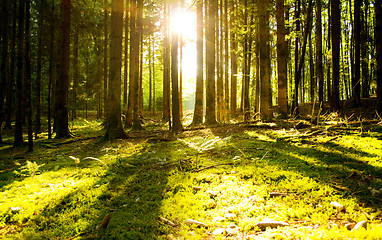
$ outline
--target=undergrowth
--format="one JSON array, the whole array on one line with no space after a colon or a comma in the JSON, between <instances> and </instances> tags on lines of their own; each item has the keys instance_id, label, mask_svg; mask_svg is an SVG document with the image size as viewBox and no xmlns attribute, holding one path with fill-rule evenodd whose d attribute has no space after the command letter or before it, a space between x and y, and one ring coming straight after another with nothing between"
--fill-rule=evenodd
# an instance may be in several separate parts
<instances>
[{"instance_id":1,"label":"undergrowth","mask_svg":"<svg viewBox=\"0 0 382 240\"><path fill-rule=\"evenodd\" d=\"M166 131L158 131L157 136L143 132L131 132L128 139L111 142L101 142L102 132L101 122L78 120L71 125L74 138L67 140L47 140L43 134L35 145L35 152L27 154L26 149L14 149L7 145L1 146L0 196L0 236L4 239L325 239L382 239L382 131L378 125L362 125L362 130L350 124L338 126L324 125L297 130L283 126L281 122L268 125L224 126L208 129L192 130L170 137ZM259 223L276 221L285 225L263 227ZM357 230L353 229L355 224L364 220L368 222ZM334 207L333 202L340 204L343 208Z\"/></svg>"}]
</instances>

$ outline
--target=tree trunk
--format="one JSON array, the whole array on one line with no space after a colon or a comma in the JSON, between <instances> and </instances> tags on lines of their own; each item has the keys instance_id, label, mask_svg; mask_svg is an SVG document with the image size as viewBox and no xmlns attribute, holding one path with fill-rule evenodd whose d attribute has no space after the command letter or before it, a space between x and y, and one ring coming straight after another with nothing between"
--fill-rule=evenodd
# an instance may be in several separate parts
<instances>
[{"instance_id":1,"label":"tree trunk","mask_svg":"<svg viewBox=\"0 0 382 240\"><path fill-rule=\"evenodd\" d=\"M38 34L38 40L37 61L37 74L35 90L36 111L35 120L35 136L37 139L37 134L41 134L41 92L42 70L42 62L43 40L44 23L45 5L45 0L41 0L40 3L40 10L38 23L39 27Z\"/></svg>"},{"instance_id":2,"label":"tree trunk","mask_svg":"<svg viewBox=\"0 0 382 240\"><path fill-rule=\"evenodd\" d=\"M236 36L233 25L233 20L231 20L230 23L230 28L233 30L230 32L231 40L231 93L230 112L231 116L235 117L237 112L237 54L236 56L237 47ZM230 18L234 19L236 18L235 11L235 0L231 0L231 14Z\"/></svg>"},{"instance_id":3,"label":"tree trunk","mask_svg":"<svg viewBox=\"0 0 382 240\"><path fill-rule=\"evenodd\" d=\"M0 84L0 143L3 143L2 136L3 109L5 96L5 91L6 87L9 83L8 82L8 61L9 61L8 42L8 0L3 0L2 3L1 9L2 15L1 24L2 22L1 29L2 41L0 46L1 54L0 73L1 71L0 77L1 75Z\"/></svg>"},{"instance_id":4,"label":"tree trunk","mask_svg":"<svg viewBox=\"0 0 382 240\"><path fill-rule=\"evenodd\" d=\"M339 111L340 107L339 102L339 89L340 67L340 54L341 32L341 23L340 4L340 0L332 0L331 5L331 10L332 20L331 18L332 32L332 92L331 107L333 111Z\"/></svg>"},{"instance_id":5,"label":"tree trunk","mask_svg":"<svg viewBox=\"0 0 382 240\"><path fill-rule=\"evenodd\" d=\"M178 65L178 34L174 31L172 32L171 49L171 72L172 94L172 123L173 121L172 131L176 132L184 130L183 129L182 124L180 118L180 109L179 88L179 82L178 76L179 72Z\"/></svg>"},{"instance_id":6,"label":"tree trunk","mask_svg":"<svg viewBox=\"0 0 382 240\"><path fill-rule=\"evenodd\" d=\"M244 32L245 32L243 44L243 66L242 87L242 106L244 117L244 122L249 122L250 120L250 115L249 94L249 81L250 75L248 63L250 62L249 52L249 41L250 41L249 37L250 31L249 32L248 15L249 17L248 10L248 0L244 0Z\"/></svg>"},{"instance_id":7,"label":"tree trunk","mask_svg":"<svg viewBox=\"0 0 382 240\"><path fill-rule=\"evenodd\" d=\"M165 24L164 35L163 60L163 121L167 122L168 120L171 129L170 110L170 50L169 29L169 18L168 3L166 3L164 8Z\"/></svg>"},{"instance_id":8,"label":"tree trunk","mask_svg":"<svg viewBox=\"0 0 382 240\"><path fill-rule=\"evenodd\" d=\"M361 6L361 1L355 1L354 4L354 26L353 30L354 38L354 78L352 78L352 98L354 106L355 107L359 107L361 103L360 92L361 91L360 84L360 79L361 81L360 74L360 52L361 30L361 22L360 18Z\"/></svg>"},{"instance_id":9,"label":"tree trunk","mask_svg":"<svg viewBox=\"0 0 382 240\"><path fill-rule=\"evenodd\" d=\"M215 70L215 30L216 14L217 4L216 0L207 0L208 8L208 18L206 22L206 62L207 66L206 93L206 112L205 125L213 125L217 123L216 118L216 105Z\"/></svg>"},{"instance_id":10,"label":"tree trunk","mask_svg":"<svg viewBox=\"0 0 382 240\"><path fill-rule=\"evenodd\" d=\"M261 90L260 94L261 102L260 110L262 119L266 120L270 120L272 117L272 112L270 108L272 105L271 77L270 60L270 35L269 20L270 16L269 7L269 0L266 0L258 3L259 32L260 34L259 44L260 52L260 68Z\"/></svg>"},{"instance_id":11,"label":"tree trunk","mask_svg":"<svg viewBox=\"0 0 382 240\"><path fill-rule=\"evenodd\" d=\"M225 84L224 82L225 89L224 91L225 95L224 100L225 98L224 108L225 110L224 115L224 119L225 121L229 121L229 42L228 29L229 31L228 20L228 0L224 0L224 10L223 14L224 22L224 53L225 51L224 60L224 74Z\"/></svg>"},{"instance_id":12,"label":"tree trunk","mask_svg":"<svg viewBox=\"0 0 382 240\"><path fill-rule=\"evenodd\" d=\"M55 102L55 112L56 134L56 138L65 138L70 137L68 122L68 117L67 102L69 83L69 74L70 52L70 36L71 14L71 0L61 0L61 19L60 40L61 38L60 46L60 50L58 66L58 71L59 75L56 83Z\"/></svg>"},{"instance_id":13,"label":"tree trunk","mask_svg":"<svg viewBox=\"0 0 382 240\"><path fill-rule=\"evenodd\" d=\"M298 91L301 79L301 75L304 70L305 56L307 44L308 36L311 30L312 20L313 5L313 1L309 0L309 4L307 12L306 22L304 32L302 48L297 70L295 80L295 106L298 114L298 103L299 99L298 98L299 91ZM303 97L299 100L303 103ZM303 90L303 89L304 88L300 89Z\"/></svg>"},{"instance_id":14,"label":"tree trunk","mask_svg":"<svg viewBox=\"0 0 382 240\"><path fill-rule=\"evenodd\" d=\"M277 22L277 59L278 81L278 103L280 110L281 117L286 118L288 110L287 95L287 62L288 54L287 43L285 39L286 34L284 14L285 12L284 0L277 0L276 4L276 8L277 14L276 12Z\"/></svg>"},{"instance_id":15,"label":"tree trunk","mask_svg":"<svg viewBox=\"0 0 382 240\"><path fill-rule=\"evenodd\" d=\"M28 151L31 152L33 151L33 129L32 114L31 91L31 56L30 33L30 23L31 19L30 8L30 0L26 0L26 8L25 37L25 91L26 103L27 121L28 143Z\"/></svg>"},{"instance_id":16,"label":"tree trunk","mask_svg":"<svg viewBox=\"0 0 382 240\"><path fill-rule=\"evenodd\" d=\"M203 41L203 0L198 0L196 4L197 10L196 22L197 40L196 44L197 50L196 55L197 53L197 60L196 58L197 64L196 82L195 103L195 107L194 111L193 124L197 125L203 123L203 99L204 95L203 90L204 92L203 67L204 61L203 54L203 50L204 46Z\"/></svg>"},{"instance_id":17,"label":"tree trunk","mask_svg":"<svg viewBox=\"0 0 382 240\"><path fill-rule=\"evenodd\" d=\"M376 23L375 28L375 44L376 52L377 72L377 111L381 116L382 112L382 5L381 1L376 1L375 4Z\"/></svg>"},{"instance_id":18,"label":"tree trunk","mask_svg":"<svg viewBox=\"0 0 382 240\"><path fill-rule=\"evenodd\" d=\"M369 0L364 0L364 12L359 14L361 14L360 31L361 33L361 39L360 43L361 55L362 63L361 61L362 73L362 97L367 98L369 97L370 84L369 67L369 38L370 40L368 25L369 20L368 19Z\"/></svg>"},{"instance_id":19,"label":"tree trunk","mask_svg":"<svg viewBox=\"0 0 382 240\"><path fill-rule=\"evenodd\" d=\"M136 0L129 1L130 21L130 51L129 74L129 87L128 102L125 123L125 127L132 127L133 123L133 117L134 95L134 84L135 78L138 73L138 69L139 65L137 55L137 53L139 57L139 49L137 49L136 29L136 25L137 9Z\"/></svg>"},{"instance_id":20,"label":"tree trunk","mask_svg":"<svg viewBox=\"0 0 382 240\"><path fill-rule=\"evenodd\" d=\"M108 0L104 0L104 53L103 57L104 57L103 69L104 87L103 85L104 95L103 93L104 101L104 113L106 117L107 113L108 109L107 110L108 104L107 102L108 98L108 69L109 65L108 61L109 57L108 58L109 49L108 51L109 41L109 12L108 8L109 8L108 4Z\"/></svg>"},{"instance_id":21,"label":"tree trunk","mask_svg":"<svg viewBox=\"0 0 382 240\"><path fill-rule=\"evenodd\" d=\"M302 76L298 77L299 73L298 69L299 67L299 53L300 45L299 47L300 39L300 33L301 23L300 19L301 11L301 0L297 0L296 6L297 10L295 12L295 16L294 16L296 23L296 36L295 41L294 68L294 90L293 97L292 110L297 112L298 114L298 102L299 96L298 98L299 90L299 79Z\"/></svg>"},{"instance_id":22,"label":"tree trunk","mask_svg":"<svg viewBox=\"0 0 382 240\"><path fill-rule=\"evenodd\" d=\"M108 91L107 124L106 133L104 138L108 140L126 138L127 136L123 128L121 118L121 79L122 57L122 43L123 21L123 0L112 0L111 18L110 53L110 66Z\"/></svg>"},{"instance_id":23,"label":"tree trunk","mask_svg":"<svg viewBox=\"0 0 382 240\"><path fill-rule=\"evenodd\" d=\"M73 83L72 110L72 120L76 119L77 117L77 110L76 112L77 106L77 92L78 88L79 72L79 55L78 57L79 51L79 33L78 24L75 24L74 28L75 26L74 32L75 30L74 37L74 41L73 66Z\"/></svg>"},{"instance_id":24,"label":"tree trunk","mask_svg":"<svg viewBox=\"0 0 382 240\"><path fill-rule=\"evenodd\" d=\"M129 58L128 54L129 42L129 9L130 1L126 1L125 20L125 24L124 29L125 33L124 44L124 77L123 86L124 84L123 93L123 110L125 117L125 124L128 113L128 87L129 65Z\"/></svg>"},{"instance_id":25,"label":"tree trunk","mask_svg":"<svg viewBox=\"0 0 382 240\"><path fill-rule=\"evenodd\" d=\"M16 62L16 46L17 24L17 1L11 1L12 3L12 21L10 45L10 65L9 70L8 83L6 87L6 98L4 116L5 114L5 124L4 128L7 129L11 129L11 123L13 108L13 102L14 90L15 78L16 66L15 68Z\"/></svg>"},{"instance_id":26,"label":"tree trunk","mask_svg":"<svg viewBox=\"0 0 382 240\"><path fill-rule=\"evenodd\" d=\"M152 91L153 93L152 75L152 43L151 36L149 36L148 56L149 64L148 62L149 68L149 102L148 109L151 113L152 109Z\"/></svg>"},{"instance_id":27,"label":"tree trunk","mask_svg":"<svg viewBox=\"0 0 382 240\"><path fill-rule=\"evenodd\" d=\"M18 48L17 57L17 67L16 90L16 109L15 124L15 128L14 147L19 147L23 145L23 135L22 131L23 119L23 109L22 105L23 105L24 73L24 41L25 11L25 0L19 0L18 21L18 29L17 44Z\"/></svg>"},{"instance_id":28,"label":"tree trunk","mask_svg":"<svg viewBox=\"0 0 382 240\"><path fill-rule=\"evenodd\" d=\"M323 61L322 56L323 52L322 47L322 13L321 15L322 7L322 2L320 1L316 1L316 68L318 87L318 96L319 104L321 107L324 100L323 97L324 82L323 67Z\"/></svg>"},{"instance_id":29,"label":"tree trunk","mask_svg":"<svg viewBox=\"0 0 382 240\"><path fill-rule=\"evenodd\" d=\"M52 3L51 15L50 24L50 35L49 60L50 58L49 65L49 72L48 93L48 139L52 139L52 126L51 122L52 116L51 112L52 108L52 88L54 80L54 70L55 62L54 53L54 49L55 35L54 37L55 29L55 23L54 19L55 7L55 1L53 0Z\"/></svg>"},{"instance_id":30,"label":"tree trunk","mask_svg":"<svg viewBox=\"0 0 382 240\"><path fill-rule=\"evenodd\" d=\"M140 89L139 84L139 56L140 48L139 50L140 44L139 39L138 18L139 12L138 8L142 6L142 0L139 0L135 3L133 0L131 7L135 9L134 14L135 16L134 23L131 17L131 21L135 25L130 28L131 36L130 43L132 47L131 49L132 55L131 62L132 80L131 85L132 83L132 115L133 113L132 127L134 130L138 130L143 129L140 122L139 109L139 93Z\"/></svg>"}]
</instances>

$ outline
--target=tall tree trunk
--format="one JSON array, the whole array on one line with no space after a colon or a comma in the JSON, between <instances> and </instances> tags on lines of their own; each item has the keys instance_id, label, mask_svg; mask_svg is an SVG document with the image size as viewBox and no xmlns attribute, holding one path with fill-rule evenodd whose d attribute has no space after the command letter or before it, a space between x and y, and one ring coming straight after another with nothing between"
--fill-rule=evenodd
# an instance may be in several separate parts
<instances>
[{"instance_id":1,"label":"tall tree trunk","mask_svg":"<svg viewBox=\"0 0 382 240\"><path fill-rule=\"evenodd\" d=\"M16 90L16 107L15 126L14 147L19 147L23 145L23 135L22 131L23 119L23 110L22 105L23 105L24 71L24 40L25 34L24 36L25 18L25 0L20 0L18 9L18 33L17 40L18 38L17 45L18 49L17 56L17 67Z\"/></svg>"},{"instance_id":2,"label":"tall tree trunk","mask_svg":"<svg viewBox=\"0 0 382 240\"><path fill-rule=\"evenodd\" d=\"M129 9L130 1L126 1L125 15L125 19L124 32L125 32L124 37L124 77L123 84L124 85L123 92L123 110L125 117L125 124L126 122L128 106L128 89L129 69L129 58L128 54L129 42Z\"/></svg>"},{"instance_id":3,"label":"tall tree trunk","mask_svg":"<svg viewBox=\"0 0 382 240\"><path fill-rule=\"evenodd\" d=\"M369 67L369 44L369 40L370 36L369 35L368 22L369 22L368 18L369 0L364 0L364 10L362 14L361 12L361 23L360 21L361 28L360 26L361 38L360 45L361 51L361 55L362 63L361 61L362 73L362 97L367 98L369 97L370 84Z\"/></svg>"},{"instance_id":4,"label":"tall tree trunk","mask_svg":"<svg viewBox=\"0 0 382 240\"><path fill-rule=\"evenodd\" d=\"M377 72L377 112L382 115L382 2L380 1L376 1L375 4L376 23L375 28L375 44L376 52Z\"/></svg>"},{"instance_id":5,"label":"tall tree trunk","mask_svg":"<svg viewBox=\"0 0 382 240\"><path fill-rule=\"evenodd\" d=\"M224 60L224 77L225 81L224 85L225 89L224 91L225 95L224 97L225 101L224 106L225 111L224 114L224 119L225 121L229 121L229 41L228 43L229 39L228 33L229 29L228 22L228 0L224 0L224 10L223 14L224 22L224 53L225 51Z\"/></svg>"},{"instance_id":6,"label":"tall tree trunk","mask_svg":"<svg viewBox=\"0 0 382 240\"><path fill-rule=\"evenodd\" d=\"M30 23L31 19L30 8L30 0L26 0L26 8L25 37L25 91L26 103L27 117L28 147L28 151L31 152L33 151L33 129L32 114L31 91L31 56L30 33Z\"/></svg>"},{"instance_id":7,"label":"tall tree trunk","mask_svg":"<svg viewBox=\"0 0 382 240\"><path fill-rule=\"evenodd\" d=\"M109 140L116 139L126 138L127 136L123 128L121 118L121 79L122 57L122 43L123 21L123 0L112 0L111 16L110 55L110 66L108 92L107 121L107 125L106 132L104 138Z\"/></svg>"},{"instance_id":8,"label":"tall tree trunk","mask_svg":"<svg viewBox=\"0 0 382 240\"><path fill-rule=\"evenodd\" d=\"M108 104L107 102L108 98L108 72L109 62L108 63L109 55L108 57L109 49L108 51L109 42L109 2L108 0L104 0L104 53L103 57L104 57L103 69L104 87L103 85L104 95L103 93L104 101L104 113L106 117L107 113L108 109L107 110Z\"/></svg>"},{"instance_id":9,"label":"tall tree trunk","mask_svg":"<svg viewBox=\"0 0 382 240\"><path fill-rule=\"evenodd\" d=\"M258 3L259 32L260 34L259 42L260 54L260 68L261 90L260 94L261 102L260 110L262 119L266 120L270 120L272 117L272 112L270 108L272 105L271 77L270 60L270 35L269 20L270 16L269 5L270 4L269 0L265 0Z\"/></svg>"},{"instance_id":10,"label":"tall tree trunk","mask_svg":"<svg viewBox=\"0 0 382 240\"><path fill-rule=\"evenodd\" d=\"M2 137L2 130L3 114L3 110L5 95L5 91L6 87L9 83L8 78L8 61L9 61L8 42L8 0L2 0L1 13L2 11L1 24L2 22L1 29L2 41L0 46L1 54L0 73L1 71L0 77L1 75L0 84L0 143L2 143L3 142Z\"/></svg>"},{"instance_id":11,"label":"tall tree trunk","mask_svg":"<svg viewBox=\"0 0 382 240\"><path fill-rule=\"evenodd\" d=\"M316 85L316 81L314 69L314 62L313 57L314 59L313 51L314 53L313 47L312 36L312 32L310 32L309 35L309 61L310 79L310 99L311 103L314 103L315 101Z\"/></svg>"},{"instance_id":12,"label":"tall tree trunk","mask_svg":"<svg viewBox=\"0 0 382 240\"><path fill-rule=\"evenodd\" d=\"M178 76L179 72L178 65L178 35L179 34L174 31L172 32L171 43L171 72L172 94L172 123L173 121L172 131L178 132L183 130L182 124L180 118L180 109L179 88L179 81Z\"/></svg>"},{"instance_id":13,"label":"tall tree trunk","mask_svg":"<svg viewBox=\"0 0 382 240\"><path fill-rule=\"evenodd\" d=\"M333 0L329 0L328 9L328 24L327 35L328 33L327 40L327 47L326 64L326 68L327 72L326 76L327 80L326 79L327 95L327 100L330 102L332 98L331 82L332 82L331 76L332 60L330 56L329 55L332 49L331 48L331 44L332 44L331 40L332 36L331 15L331 7L330 2Z\"/></svg>"},{"instance_id":14,"label":"tall tree trunk","mask_svg":"<svg viewBox=\"0 0 382 240\"><path fill-rule=\"evenodd\" d=\"M312 20L313 5L313 1L309 0L309 5L308 7L306 21L304 31L303 42L301 51L301 55L299 61L295 79L295 102L298 113L298 101L299 101L298 97L299 91L298 91L301 79L301 74L302 74L304 70L305 56L307 44L308 36L311 30ZM301 98L300 101L303 102L303 98ZM302 89L300 90L303 90L303 86Z\"/></svg>"},{"instance_id":15,"label":"tall tree trunk","mask_svg":"<svg viewBox=\"0 0 382 240\"><path fill-rule=\"evenodd\" d=\"M137 130L143 129L140 122L139 101L139 93L140 89L139 82L139 61L140 51L139 22L138 24L139 18L139 7L143 7L142 0L137 0L136 6L133 0L133 3L130 8L135 8L136 20L134 28L131 28L131 35L130 44L133 46L131 50L133 55L131 59L132 69L131 68L132 74L132 104L133 110L132 112L133 116L132 129Z\"/></svg>"},{"instance_id":16,"label":"tall tree trunk","mask_svg":"<svg viewBox=\"0 0 382 240\"><path fill-rule=\"evenodd\" d=\"M203 50L204 46L203 41L203 0L198 0L196 4L197 10L196 22L197 40L196 44L197 50L196 54L197 54L196 62L197 66L196 81L195 104L193 123L195 125L203 123L203 99L204 95L203 93L204 89L203 70L203 60L204 62L203 54Z\"/></svg>"},{"instance_id":17,"label":"tall tree trunk","mask_svg":"<svg viewBox=\"0 0 382 240\"><path fill-rule=\"evenodd\" d=\"M302 76L298 77L299 73L298 69L299 67L299 53L300 45L299 47L300 41L300 33L301 23L300 19L301 11L301 0L297 0L296 6L297 10L295 12L295 16L294 16L296 23L296 32L297 34L295 40L295 47L294 52L295 50L294 59L294 89L293 98L292 109L293 111L297 111L296 113L298 113L298 101L299 97L298 98L299 90L299 79Z\"/></svg>"},{"instance_id":18,"label":"tall tree trunk","mask_svg":"<svg viewBox=\"0 0 382 240\"><path fill-rule=\"evenodd\" d=\"M5 115L5 124L4 128L7 129L11 129L11 123L13 108L13 100L14 92L16 61L16 46L17 24L17 1L11 1L12 3L12 18L10 46L10 57L8 82L6 86L6 90Z\"/></svg>"},{"instance_id":19,"label":"tall tree trunk","mask_svg":"<svg viewBox=\"0 0 382 240\"><path fill-rule=\"evenodd\" d=\"M208 8L208 18L206 22L206 63L207 67L206 92L206 112L205 125L213 125L217 123L216 118L216 99L215 76L215 26L216 18L217 0L207 0Z\"/></svg>"},{"instance_id":20,"label":"tall tree trunk","mask_svg":"<svg viewBox=\"0 0 382 240\"><path fill-rule=\"evenodd\" d=\"M61 0L61 13L60 46L60 50L58 68L59 75L56 83L55 102L55 112L56 134L56 138L65 138L70 137L68 122L68 117L67 102L69 83L69 73L70 51L70 38L71 16L71 0Z\"/></svg>"},{"instance_id":21,"label":"tall tree trunk","mask_svg":"<svg viewBox=\"0 0 382 240\"><path fill-rule=\"evenodd\" d=\"M136 45L137 45L136 32L136 27L137 7L136 0L129 0L130 22L130 51L129 74L129 87L128 102L125 123L125 127L132 127L133 123L133 119L134 93L134 83L136 75L138 72L139 63L138 62L139 54L139 50ZM138 53L138 58L136 57Z\"/></svg>"},{"instance_id":22,"label":"tall tree trunk","mask_svg":"<svg viewBox=\"0 0 382 240\"><path fill-rule=\"evenodd\" d=\"M73 83L72 110L72 120L76 119L77 117L77 110L76 112L77 106L77 95L79 76L79 55L78 57L79 51L79 33L78 24L76 23L74 27L74 44L73 63Z\"/></svg>"},{"instance_id":23,"label":"tall tree trunk","mask_svg":"<svg viewBox=\"0 0 382 240\"><path fill-rule=\"evenodd\" d=\"M244 116L244 122L249 122L250 120L250 115L249 96L249 74L250 74L248 66L249 60L248 62L249 54L249 32L248 15L249 17L248 10L248 0L244 0L244 32L245 32L243 44L243 66L242 87L242 108Z\"/></svg>"},{"instance_id":24,"label":"tall tree trunk","mask_svg":"<svg viewBox=\"0 0 382 240\"><path fill-rule=\"evenodd\" d=\"M222 5L223 0L220 0L220 4L218 0L218 1L218 5L216 15L217 22L216 25L216 49L217 55L216 53L217 79L216 89L217 95L217 118L218 122L223 122L224 106L224 90L223 69L223 34L221 30L222 28Z\"/></svg>"},{"instance_id":25,"label":"tall tree trunk","mask_svg":"<svg viewBox=\"0 0 382 240\"><path fill-rule=\"evenodd\" d=\"M45 0L41 0L40 3L40 10L38 23L39 27L38 34L38 40L37 61L37 74L35 90L36 105L35 126L35 136L37 140L37 134L41 134L41 92L42 70L42 63L43 41L44 22L45 8Z\"/></svg>"},{"instance_id":26,"label":"tall tree trunk","mask_svg":"<svg viewBox=\"0 0 382 240\"><path fill-rule=\"evenodd\" d=\"M163 60L163 121L168 121L171 129L170 110L170 50L169 29L169 9L167 1L166 1L164 9L165 23L164 35Z\"/></svg>"},{"instance_id":27,"label":"tall tree trunk","mask_svg":"<svg viewBox=\"0 0 382 240\"><path fill-rule=\"evenodd\" d=\"M151 36L149 36L148 56L149 64L148 63L149 70L149 102L148 109L151 113L152 109L152 93L153 91L152 86L153 88L152 79L152 47L152 43Z\"/></svg>"},{"instance_id":28,"label":"tall tree trunk","mask_svg":"<svg viewBox=\"0 0 382 240\"><path fill-rule=\"evenodd\" d=\"M231 116L235 117L237 112L237 53L236 55L237 47L236 36L235 31L233 31L233 20L231 20L230 23L230 27L232 30L230 33L231 39L231 93L230 112ZM235 19L236 15L235 14L235 0L231 0L231 13L230 17L231 19Z\"/></svg>"},{"instance_id":29,"label":"tall tree trunk","mask_svg":"<svg viewBox=\"0 0 382 240\"><path fill-rule=\"evenodd\" d=\"M339 111L340 107L339 102L339 89L340 67L340 53L341 31L341 23L340 4L340 0L332 0L331 5L331 13L332 17L331 21L332 27L332 92L331 107L333 111Z\"/></svg>"},{"instance_id":30,"label":"tall tree trunk","mask_svg":"<svg viewBox=\"0 0 382 240\"><path fill-rule=\"evenodd\" d=\"M277 59L278 81L278 103L280 110L281 117L286 118L288 110L287 97L287 64L288 52L287 43L285 39L286 34L284 13L285 11L284 0L277 0L276 4L276 8L277 14L276 12L277 22Z\"/></svg>"},{"instance_id":31,"label":"tall tree trunk","mask_svg":"<svg viewBox=\"0 0 382 240\"><path fill-rule=\"evenodd\" d=\"M322 56L323 52L322 47L322 13L321 15L322 7L322 2L320 1L316 1L316 68L318 87L318 98L319 104L321 107L324 100L323 95L324 84L323 65L323 61Z\"/></svg>"},{"instance_id":32,"label":"tall tree trunk","mask_svg":"<svg viewBox=\"0 0 382 240\"><path fill-rule=\"evenodd\" d=\"M55 1L53 0L52 3L51 15L50 24L50 33L49 60L50 58L49 65L49 72L48 93L48 139L52 139L52 126L51 122L52 116L51 112L52 108L52 90L54 79L54 67L55 65L54 50L55 34L54 36L55 30L55 20L54 16L55 12Z\"/></svg>"},{"instance_id":33,"label":"tall tree trunk","mask_svg":"<svg viewBox=\"0 0 382 240\"><path fill-rule=\"evenodd\" d=\"M156 105L156 85L155 68L155 37L153 41L152 58L152 66L153 82L153 97L152 102L153 100L152 107L153 105L152 112L153 116L155 115Z\"/></svg>"},{"instance_id":34,"label":"tall tree trunk","mask_svg":"<svg viewBox=\"0 0 382 240\"><path fill-rule=\"evenodd\" d=\"M354 78L352 78L352 98L354 106L355 107L359 107L361 103L360 92L361 94L360 82L361 78L360 77L360 52L361 30L361 22L360 18L361 8L361 1L355 1L354 4L354 26L353 30L354 38Z\"/></svg>"}]
</instances>

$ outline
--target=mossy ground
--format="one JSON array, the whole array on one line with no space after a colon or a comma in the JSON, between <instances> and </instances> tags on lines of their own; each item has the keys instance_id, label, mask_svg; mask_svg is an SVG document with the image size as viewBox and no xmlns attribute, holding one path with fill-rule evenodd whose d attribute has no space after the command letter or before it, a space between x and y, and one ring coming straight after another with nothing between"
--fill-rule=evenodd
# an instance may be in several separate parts
<instances>
[{"instance_id":1,"label":"mossy ground","mask_svg":"<svg viewBox=\"0 0 382 240\"><path fill-rule=\"evenodd\" d=\"M154 122L143 131L129 132L129 139L106 142L101 141L103 131L100 121L77 120L71 123L71 131L76 135L72 139L60 140L47 140L44 134L35 143L35 152L29 153L24 149L13 149L9 143L0 146L0 189L0 238L7 239L329 239L382 239L382 127L376 122L345 122L338 120L296 130L293 123L282 121L271 123L235 124L195 130L190 129L176 135L163 130L164 126ZM287 222L289 226L262 230L255 224L266 219ZM356 231L346 228L366 219L368 224ZM98 228L107 213L111 216L107 228ZM339 211L331 206L330 202L339 202L347 211ZM187 224L187 218L204 223L206 227ZM229 226L235 230L231 235L225 230ZM10 143L12 135L5 135L5 141ZM212 234L217 229L223 229L221 234ZM275 192L284 196L274 196Z\"/></svg>"}]
</instances>

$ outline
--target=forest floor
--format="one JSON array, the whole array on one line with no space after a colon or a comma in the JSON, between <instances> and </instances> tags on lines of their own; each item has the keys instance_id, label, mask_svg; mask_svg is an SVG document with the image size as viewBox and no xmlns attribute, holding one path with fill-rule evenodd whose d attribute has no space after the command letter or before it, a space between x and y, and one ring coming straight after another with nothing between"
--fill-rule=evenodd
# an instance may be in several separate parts
<instances>
[{"instance_id":1,"label":"forest floor","mask_svg":"<svg viewBox=\"0 0 382 240\"><path fill-rule=\"evenodd\" d=\"M343 116L327 113L320 118L316 126L302 120L279 120L272 122L234 123L207 128L189 128L178 134L173 134L158 120L145 120L145 131L128 131L128 139L106 142L102 141L103 131L101 121L79 119L70 123L73 138L61 140L48 140L46 134L41 134L35 142L34 152L27 152L27 148L12 148L12 131L4 131L5 144L0 145L0 239L7 239L340 239L382 239L382 120L351 115Z\"/></svg>"}]
</instances>

